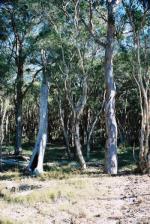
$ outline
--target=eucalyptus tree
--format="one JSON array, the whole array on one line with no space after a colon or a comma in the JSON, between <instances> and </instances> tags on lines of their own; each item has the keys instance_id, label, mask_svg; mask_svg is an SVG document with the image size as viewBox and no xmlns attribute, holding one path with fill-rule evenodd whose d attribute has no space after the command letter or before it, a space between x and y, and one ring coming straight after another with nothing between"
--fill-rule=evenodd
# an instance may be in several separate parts
<instances>
[{"instance_id":1,"label":"eucalyptus tree","mask_svg":"<svg viewBox=\"0 0 150 224\"><path fill-rule=\"evenodd\" d=\"M115 112L115 103L116 87L114 79L113 68L113 58L114 54L115 36L116 32L115 19L116 15L118 12L118 6L121 1L115 1L108 1L89 1L89 5L87 6L88 12L87 16L81 14L83 13L79 11L80 18L86 29L88 30L91 37L95 42L105 50L105 63L104 67L105 79L105 87L106 91L105 102L104 109L105 107L105 118L107 138L106 142L105 159L105 164L106 172L110 174L116 174L117 172L117 133L117 126ZM99 29L97 29L97 24L99 24ZM83 7L81 5L80 9Z\"/></svg>"},{"instance_id":2,"label":"eucalyptus tree","mask_svg":"<svg viewBox=\"0 0 150 224\"><path fill-rule=\"evenodd\" d=\"M34 61L35 65L40 67L39 71L43 72L42 73L41 79L40 102L40 115L38 127L38 132L35 145L32 154L29 165L28 166L28 170L35 174L36 175L40 175L43 171L43 163L47 140L48 116L48 106L49 88L51 83L52 75L53 77L52 70L53 65L54 67L58 56L57 49L58 51L57 41L55 40L56 36L53 30L53 27L48 23L47 16L45 16L42 21L40 30L36 40L36 52L37 56L35 60Z\"/></svg>"},{"instance_id":3,"label":"eucalyptus tree","mask_svg":"<svg viewBox=\"0 0 150 224\"><path fill-rule=\"evenodd\" d=\"M82 152L81 139L81 133L80 129L81 121L83 114L85 108L87 104L89 84L89 79L95 76L94 72L92 75L92 67L98 51L97 47L93 44L91 42L88 37L88 34L79 23L76 15L76 11L73 10L67 17L67 25L65 22L61 29L63 31L60 37L62 43L61 46L62 59L62 63L60 67L60 71L62 74L62 78L64 81L64 86L66 95L72 112L73 126L73 133L76 150L76 153L82 169L86 169L86 165L84 157ZM69 5L70 9L74 9L74 5ZM88 145L90 141L90 137L88 143ZM69 7L68 10L69 12Z\"/></svg>"},{"instance_id":4,"label":"eucalyptus tree","mask_svg":"<svg viewBox=\"0 0 150 224\"><path fill-rule=\"evenodd\" d=\"M150 69L150 64L148 59L150 55L149 46L150 41L149 37L150 29L149 31L150 17L148 7L143 7L138 1L132 2L130 1L127 5L124 1L124 4L128 18L129 23L132 30L130 37L132 45L132 74L135 81L137 85L139 92L139 102L141 110L141 119L140 142L140 146L139 165L141 172L150 172L150 135Z\"/></svg>"},{"instance_id":5,"label":"eucalyptus tree","mask_svg":"<svg viewBox=\"0 0 150 224\"><path fill-rule=\"evenodd\" d=\"M83 58L80 47L76 43L76 31L77 31L74 27L74 23L72 20L72 14L69 19L68 17L66 22L66 18L60 9L59 10L55 4L53 6L47 14L47 19L49 23L53 28L57 37L56 39L58 39L57 43L59 50L59 55L61 55L61 59L57 63L60 73L63 77L64 86L66 95L72 111L73 117L73 133L75 141L77 155L82 168L86 168L85 160L84 159L82 153L80 141L80 132L79 127L80 121L80 117L83 112L84 107L86 103L87 93L87 78L84 69ZM80 89L78 92L83 91L79 97L79 100L75 99L75 93L72 97L72 89L74 86L74 93L76 89ZM72 60L68 60L68 56L72 58ZM54 12L51 15L51 9ZM65 49L64 47L69 47L69 49ZM73 48L70 44L72 42ZM67 43L64 46L64 42ZM70 42L69 46L67 42ZM61 18L60 15L63 15ZM81 45L81 42L78 44ZM62 113L59 114L62 116ZM61 106L59 103L59 107ZM59 102L60 104L60 99Z\"/></svg>"},{"instance_id":6,"label":"eucalyptus tree","mask_svg":"<svg viewBox=\"0 0 150 224\"><path fill-rule=\"evenodd\" d=\"M76 152L78 159L82 169L86 169L86 164L82 153L82 149L80 139L80 122L81 116L85 107L87 99L87 94L88 86L87 79L88 79L86 71L84 65L83 59L83 55L81 55L81 51L74 45L70 51L69 49L69 54L67 57L67 53L64 47L63 43L61 47L62 53L62 62L59 66L61 75L59 76L61 77L64 84L64 91L69 104L71 109L73 122L72 123L72 129L74 141L75 142ZM59 101L59 105L60 103L62 101ZM61 111L59 112L62 112L62 108ZM61 107L61 105L58 106Z\"/></svg>"},{"instance_id":7,"label":"eucalyptus tree","mask_svg":"<svg viewBox=\"0 0 150 224\"><path fill-rule=\"evenodd\" d=\"M46 54L44 50L41 50L41 57L43 66L42 67L42 80L40 96L40 114L39 129L37 137L36 142L29 165L29 170L31 170L34 174L38 175L43 172L43 164L44 156L47 140L47 134L48 116L48 88L48 80L47 61Z\"/></svg>"},{"instance_id":8,"label":"eucalyptus tree","mask_svg":"<svg viewBox=\"0 0 150 224\"><path fill-rule=\"evenodd\" d=\"M5 132L7 131L8 127L8 114L12 106L11 107L12 100L11 93L11 86L9 82L10 77L10 67L8 64L8 58L3 54L1 50L2 46L2 42L4 41L4 38L0 38L0 76L0 157L2 157L2 151L5 138ZM1 170L3 168L1 167L0 167Z\"/></svg>"},{"instance_id":9,"label":"eucalyptus tree","mask_svg":"<svg viewBox=\"0 0 150 224\"><path fill-rule=\"evenodd\" d=\"M107 137L106 148L106 160L105 158L106 166L106 172L112 174L117 174L117 125L115 115L115 101L116 89L114 80L113 69L113 61L114 47L116 27L115 26L115 17L117 6L121 1L105 1L101 2L97 1L89 1L85 2L81 1L72 1L74 2L63 1L61 7L66 17L66 19L69 19L69 24L73 23L73 25L76 29L76 34L73 39L77 40L79 36L83 34L81 34L81 30L83 29L82 24L84 24L84 26L89 33L88 38L91 42L92 45L92 40L98 44L101 50L101 57L105 58L105 82L106 88L105 109L105 117ZM82 62L82 58L80 58L81 64ZM105 56L103 55L105 50ZM71 34L74 32L72 30ZM81 49L81 45L79 48Z\"/></svg>"},{"instance_id":10,"label":"eucalyptus tree","mask_svg":"<svg viewBox=\"0 0 150 224\"><path fill-rule=\"evenodd\" d=\"M30 52L29 50L31 46L30 43L30 39L34 25L37 24L37 19L35 19L35 12L25 1L16 2L10 3L11 2L6 3L1 6L1 11L5 20L5 29L7 36L3 45L5 44L5 48L3 48L3 52L8 52L10 56L10 62L14 69L13 73L15 78L15 99L16 131L15 154L19 154L22 150L21 146L22 140L22 113L23 113L22 109L23 99L28 89L26 89L25 84L25 76L27 60L30 56Z\"/></svg>"}]
</instances>

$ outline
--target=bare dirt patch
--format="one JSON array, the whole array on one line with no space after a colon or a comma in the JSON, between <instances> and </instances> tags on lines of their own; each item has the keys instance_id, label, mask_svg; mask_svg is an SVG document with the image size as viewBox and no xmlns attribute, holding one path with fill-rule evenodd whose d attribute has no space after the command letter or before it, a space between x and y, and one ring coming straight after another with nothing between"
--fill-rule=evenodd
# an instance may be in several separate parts
<instances>
[{"instance_id":1,"label":"bare dirt patch","mask_svg":"<svg viewBox=\"0 0 150 224\"><path fill-rule=\"evenodd\" d=\"M113 177L100 174L91 176L85 175L79 175L65 179L58 180L54 179L50 180L45 180L33 178L24 178L17 180L2 180L0 183L1 189L5 190L5 195L0 197L0 210L1 208L0 220L9 219L13 223L36 223L49 224L53 223L62 224L68 223L73 224L94 224L133 223L145 223L150 224L150 180L148 175L131 175L117 176Z\"/></svg>"}]
</instances>

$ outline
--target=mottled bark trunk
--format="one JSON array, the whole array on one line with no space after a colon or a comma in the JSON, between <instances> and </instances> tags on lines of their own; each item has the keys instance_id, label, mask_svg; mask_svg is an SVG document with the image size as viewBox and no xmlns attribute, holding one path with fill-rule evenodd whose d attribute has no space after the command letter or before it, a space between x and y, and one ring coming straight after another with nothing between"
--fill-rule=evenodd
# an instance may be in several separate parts
<instances>
[{"instance_id":1,"label":"mottled bark trunk","mask_svg":"<svg viewBox=\"0 0 150 224\"><path fill-rule=\"evenodd\" d=\"M116 90L113 73L113 51L115 27L114 14L113 9L114 7L112 2L108 2L108 15L107 36L107 40L105 54L105 76L106 90L105 111L106 128L107 138L106 145L105 160L105 164L106 172L109 174L117 174L117 125L115 115L115 100Z\"/></svg>"},{"instance_id":2,"label":"mottled bark trunk","mask_svg":"<svg viewBox=\"0 0 150 224\"><path fill-rule=\"evenodd\" d=\"M40 175L43 171L43 163L45 150L46 146L47 138L47 134L48 116L48 83L47 79L46 74L47 73L43 72L43 76L41 88L40 99L40 116L39 129L36 142L32 155L29 165L29 170L33 172L36 175Z\"/></svg>"},{"instance_id":3,"label":"mottled bark trunk","mask_svg":"<svg viewBox=\"0 0 150 224\"><path fill-rule=\"evenodd\" d=\"M86 104L87 98L87 77L84 77L84 79L82 89L83 93L82 96L81 96L76 104L75 108L72 102L73 115L73 119L74 125L73 124L74 130L74 137L75 141L76 151L78 158L80 164L82 169L86 169L86 164L82 153L82 149L80 139L80 126L79 128L80 122L79 123L80 119L80 118L83 113L84 108Z\"/></svg>"},{"instance_id":4,"label":"mottled bark trunk","mask_svg":"<svg viewBox=\"0 0 150 224\"><path fill-rule=\"evenodd\" d=\"M74 117L75 115L74 122L74 130L75 128L74 133L74 137L75 141L76 151L79 161L80 165L82 169L86 169L86 164L82 153L80 139L80 134L79 123L79 119L75 117L77 116L75 114Z\"/></svg>"}]
</instances>

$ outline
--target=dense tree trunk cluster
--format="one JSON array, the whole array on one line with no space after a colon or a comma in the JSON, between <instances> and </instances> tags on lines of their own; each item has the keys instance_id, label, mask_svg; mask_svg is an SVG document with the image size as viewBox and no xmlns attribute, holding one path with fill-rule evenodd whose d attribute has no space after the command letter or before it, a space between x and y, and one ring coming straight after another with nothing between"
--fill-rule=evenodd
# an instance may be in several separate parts
<instances>
[{"instance_id":1,"label":"dense tree trunk cluster","mask_svg":"<svg viewBox=\"0 0 150 224\"><path fill-rule=\"evenodd\" d=\"M109 174L117 174L118 170L117 152L121 146L139 147L139 156L138 163L141 173L150 172L150 54L149 15L149 6L148 1L90 1L74 1L69 3L65 1L53 2L46 1L46 8L42 1L26 2L9 2L0 4L0 74L4 78L0 78L0 148L4 145L13 145L16 157L22 153L22 145L26 143L35 144L28 168L33 173L37 175L43 172L43 162L47 141L51 143L58 142L66 145L66 153L69 160L77 159L82 169L86 169L86 163L90 158L94 149L101 150L105 147L105 171ZM52 87L49 93L49 83Z\"/></svg>"}]
</instances>

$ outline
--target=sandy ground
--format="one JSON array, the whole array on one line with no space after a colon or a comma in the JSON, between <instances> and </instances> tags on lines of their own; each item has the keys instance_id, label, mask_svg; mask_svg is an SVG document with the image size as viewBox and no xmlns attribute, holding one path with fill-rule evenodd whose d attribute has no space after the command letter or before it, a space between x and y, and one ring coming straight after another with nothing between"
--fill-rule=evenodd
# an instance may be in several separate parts
<instances>
[{"instance_id":1,"label":"sandy ground","mask_svg":"<svg viewBox=\"0 0 150 224\"><path fill-rule=\"evenodd\" d=\"M42 180L34 178L24 178L17 180L14 179L10 180L0 180L1 193L5 190L12 197L25 197L33 194L33 200L27 201L22 198L22 201L8 200L8 198L3 197L3 192L0 196L0 219L2 224L6 220L12 221L12 223L41 224L85 224L109 224L118 223L127 224L131 223L146 224L150 224L150 177L147 175L124 175L112 177L101 174L93 176L80 175L66 179L58 180Z\"/></svg>"}]
</instances>

